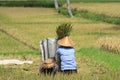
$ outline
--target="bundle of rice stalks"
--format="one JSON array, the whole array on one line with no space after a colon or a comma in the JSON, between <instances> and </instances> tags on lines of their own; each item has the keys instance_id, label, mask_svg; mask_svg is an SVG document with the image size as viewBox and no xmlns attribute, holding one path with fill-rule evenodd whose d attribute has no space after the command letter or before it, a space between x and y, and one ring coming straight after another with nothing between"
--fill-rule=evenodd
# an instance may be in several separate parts
<instances>
[{"instance_id":1,"label":"bundle of rice stalks","mask_svg":"<svg viewBox=\"0 0 120 80\"><path fill-rule=\"evenodd\" d=\"M120 38L114 37L104 37L100 38L97 42L98 46L103 49L108 50L113 52L118 53L120 54Z\"/></svg>"},{"instance_id":2,"label":"bundle of rice stalks","mask_svg":"<svg viewBox=\"0 0 120 80\"><path fill-rule=\"evenodd\" d=\"M57 39L60 39L66 36L69 36L72 29L72 25L69 23L64 23L60 25L56 28Z\"/></svg>"}]
</instances>

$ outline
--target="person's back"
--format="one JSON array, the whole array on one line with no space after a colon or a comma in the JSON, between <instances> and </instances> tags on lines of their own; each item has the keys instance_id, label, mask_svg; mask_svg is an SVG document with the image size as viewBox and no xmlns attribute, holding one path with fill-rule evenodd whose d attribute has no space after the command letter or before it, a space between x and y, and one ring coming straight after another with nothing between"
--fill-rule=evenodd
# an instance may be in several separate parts
<instances>
[{"instance_id":1,"label":"person's back","mask_svg":"<svg viewBox=\"0 0 120 80\"><path fill-rule=\"evenodd\" d=\"M75 70L76 68L76 64L74 54L74 48L70 47L62 47L62 46L58 48L57 53L59 56L60 54L61 64L61 70Z\"/></svg>"},{"instance_id":2,"label":"person's back","mask_svg":"<svg viewBox=\"0 0 120 80\"><path fill-rule=\"evenodd\" d=\"M61 63L61 71L70 74L68 73L73 73L73 72L77 73L77 68L74 55L75 51L73 47L74 44L71 39L67 36L59 40L58 41L59 47L56 52L56 55L57 53L60 57Z\"/></svg>"}]
</instances>

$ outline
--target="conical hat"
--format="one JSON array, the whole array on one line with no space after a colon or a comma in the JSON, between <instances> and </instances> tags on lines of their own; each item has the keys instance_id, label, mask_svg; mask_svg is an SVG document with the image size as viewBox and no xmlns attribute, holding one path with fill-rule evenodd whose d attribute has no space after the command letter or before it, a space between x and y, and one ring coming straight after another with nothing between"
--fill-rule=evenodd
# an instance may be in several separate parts
<instances>
[{"instance_id":1,"label":"conical hat","mask_svg":"<svg viewBox=\"0 0 120 80\"><path fill-rule=\"evenodd\" d=\"M53 59L46 59L44 62L43 67L46 68L50 68L55 66L55 63Z\"/></svg>"},{"instance_id":2,"label":"conical hat","mask_svg":"<svg viewBox=\"0 0 120 80\"><path fill-rule=\"evenodd\" d=\"M69 36L67 36L63 38L59 40L58 39L58 44L62 46L71 47L75 46L74 45L74 42L71 40Z\"/></svg>"}]
</instances>

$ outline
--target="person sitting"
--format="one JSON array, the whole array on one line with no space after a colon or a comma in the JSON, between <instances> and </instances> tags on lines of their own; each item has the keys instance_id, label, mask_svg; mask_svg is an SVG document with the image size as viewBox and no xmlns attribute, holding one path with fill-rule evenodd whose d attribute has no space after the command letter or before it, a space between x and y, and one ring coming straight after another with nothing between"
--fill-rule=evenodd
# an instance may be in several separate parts
<instances>
[{"instance_id":1,"label":"person sitting","mask_svg":"<svg viewBox=\"0 0 120 80\"><path fill-rule=\"evenodd\" d=\"M61 72L69 74L73 73L77 73L77 67L74 54L75 52L74 48L73 47L74 43L73 42L70 38L71 37L67 36L63 38L59 40L58 39L58 44L59 46L56 52L56 55L57 53L60 57L61 63Z\"/></svg>"}]
</instances>

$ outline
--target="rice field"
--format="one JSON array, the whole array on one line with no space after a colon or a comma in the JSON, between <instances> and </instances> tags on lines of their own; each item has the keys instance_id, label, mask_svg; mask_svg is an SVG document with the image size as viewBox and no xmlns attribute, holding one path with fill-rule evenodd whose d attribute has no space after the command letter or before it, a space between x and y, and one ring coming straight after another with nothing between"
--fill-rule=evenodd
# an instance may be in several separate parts
<instances>
[{"instance_id":1,"label":"rice field","mask_svg":"<svg viewBox=\"0 0 120 80\"><path fill-rule=\"evenodd\" d=\"M0 7L0 12L1 24L0 28L9 34L16 38L20 41L25 43L30 46L34 47L35 49L39 49L39 41L43 39L48 37L52 37L56 38L56 32L55 34L56 27L60 24L64 22L68 22L72 23L73 27L73 32L72 30L71 38L75 41L77 45L75 46L77 50L78 49L81 47L85 46L90 46L94 45L95 42L98 37L98 36L102 36L107 35L109 36L109 32L111 36L112 35L119 36L119 30L116 30L117 26L115 25L104 23L97 22L88 20L81 18L73 18L71 19L62 15L59 15L54 9L44 8L26 8L18 7L20 8L15 7L11 8L5 7ZM47 28L50 27L49 29ZM86 44L87 42L87 45Z\"/></svg>"},{"instance_id":2,"label":"rice field","mask_svg":"<svg viewBox=\"0 0 120 80\"><path fill-rule=\"evenodd\" d=\"M76 79L83 80L89 80L87 79L91 80L95 79L96 80L96 79L101 80L107 80L105 79L112 80L119 80L120 78L120 72L118 71L111 71L108 67L104 66L104 63L99 63L93 59L88 58L84 57L80 57L78 53L77 57L77 62L80 62L76 65L78 65L78 73L76 74L70 75L72 76L66 75L64 75L59 73L54 76L55 77L51 76L47 75L48 76L40 75L40 76L38 75L39 71L38 72L39 68L40 64L41 64L41 60L40 56L36 55L11 55L7 56L1 55L0 58L1 59L7 58L6 59L16 58L20 60L25 60L24 56L25 58L26 56L27 60L33 60L34 63L31 65L28 64L20 65L11 64L7 65L1 65L0 68L0 76L1 74L0 80L6 80L10 79L15 80L34 80L32 79L39 80L62 80L60 79L65 80L67 79L72 80L78 80Z\"/></svg>"},{"instance_id":3,"label":"rice field","mask_svg":"<svg viewBox=\"0 0 120 80\"><path fill-rule=\"evenodd\" d=\"M117 25L110 24L94 21L89 20L82 18L76 18L78 17L71 18L58 14L56 10L52 8L34 8L26 7L28 8L20 7L0 7L0 59L2 59L7 58L5 59L16 58L22 60L33 60L35 64L31 65L26 65L28 64L22 65L10 65L0 66L0 76L1 74L0 80L6 80L10 79L15 80L26 80L34 80L32 79L40 80L38 79L45 80L49 80L47 79L53 80L57 80L61 79L59 77L63 76L61 80L65 80L69 77L67 75L65 76L59 74L53 79L54 78L50 76L44 77L46 76L38 76L38 72L39 66L41 63L41 56L38 54L40 53L39 46L39 41L44 39L48 37L52 37L56 38L56 32L55 34L56 27L62 23L66 22L70 22L73 26L73 30L70 37L73 39L76 44L75 46L76 52L75 54L78 67L78 74L73 75L69 78L72 80L78 80L76 79L84 80L88 79L91 80L95 79L102 80L109 79L107 80L120 79L119 76L115 75L119 75L119 71L115 72L111 71L110 67L105 66L104 63L100 63L95 60L90 58L90 56L86 57L80 56L81 53L78 51L82 48L90 47L92 46L96 47L96 42L100 37L109 36L120 37L120 33L119 26ZM36 48L35 49L34 51L31 47L32 47ZM13 53L15 54L13 56L12 52ZM4 54L4 55L1 54L5 53ZM119 66L120 65L116 66L119 67ZM85 76L87 75L88 77Z\"/></svg>"},{"instance_id":4,"label":"rice field","mask_svg":"<svg viewBox=\"0 0 120 80\"><path fill-rule=\"evenodd\" d=\"M118 2L119 3L113 2L111 3L72 3L71 6L73 8L75 8L79 10L87 10L87 11L99 14L101 14L112 17L120 17L120 3Z\"/></svg>"},{"instance_id":5,"label":"rice field","mask_svg":"<svg viewBox=\"0 0 120 80\"><path fill-rule=\"evenodd\" d=\"M25 46L18 41L15 40L9 36L8 36L5 34L1 32L0 33L0 54L10 53L14 52L12 53L23 51L29 51L30 49L26 46ZM9 47L9 45L10 45L10 46Z\"/></svg>"}]
</instances>

